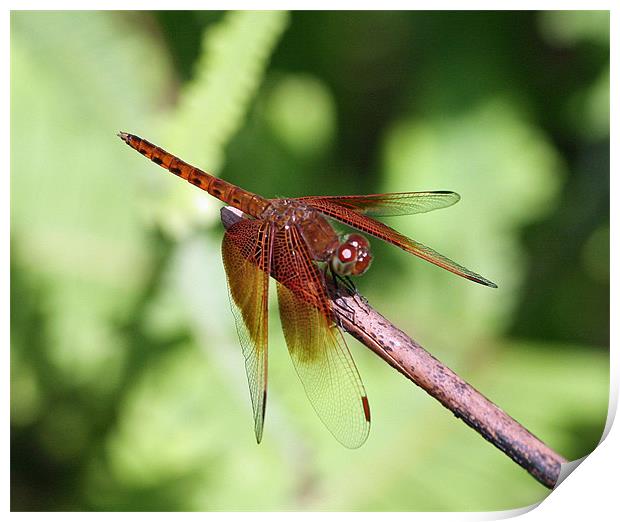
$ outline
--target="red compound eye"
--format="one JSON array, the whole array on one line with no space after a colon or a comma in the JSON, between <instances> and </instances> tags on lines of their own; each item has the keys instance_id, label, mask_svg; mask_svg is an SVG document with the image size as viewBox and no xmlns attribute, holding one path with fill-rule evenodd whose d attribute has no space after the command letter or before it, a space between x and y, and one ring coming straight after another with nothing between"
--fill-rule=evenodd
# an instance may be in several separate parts
<instances>
[{"instance_id":1,"label":"red compound eye","mask_svg":"<svg viewBox=\"0 0 620 522\"><path fill-rule=\"evenodd\" d=\"M356 256L356 251L347 244L339 246L337 254L339 259L342 263L348 263L354 260Z\"/></svg>"},{"instance_id":2,"label":"red compound eye","mask_svg":"<svg viewBox=\"0 0 620 522\"><path fill-rule=\"evenodd\" d=\"M346 239L346 243L352 247L357 250L361 249L365 249L369 247L368 241L363 235L353 233L353 234L348 235Z\"/></svg>"},{"instance_id":3,"label":"red compound eye","mask_svg":"<svg viewBox=\"0 0 620 522\"><path fill-rule=\"evenodd\" d=\"M370 265L372 260L372 256L367 248L358 253L357 260L353 269L352 272L353 275L361 275L366 272Z\"/></svg>"},{"instance_id":4,"label":"red compound eye","mask_svg":"<svg viewBox=\"0 0 620 522\"><path fill-rule=\"evenodd\" d=\"M372 260L372 256L370 252L370 246L368 240L363 236L355 233L344 237L331 260L331 265L334 272L342 276L360 275L366 272Z\"/></svg>"}]
</instances>

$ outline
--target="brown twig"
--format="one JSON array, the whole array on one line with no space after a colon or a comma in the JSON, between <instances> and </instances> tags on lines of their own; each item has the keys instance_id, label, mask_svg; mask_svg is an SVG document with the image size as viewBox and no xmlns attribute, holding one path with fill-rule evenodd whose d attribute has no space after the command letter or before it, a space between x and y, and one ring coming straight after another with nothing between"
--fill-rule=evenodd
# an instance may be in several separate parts
<instances>
[{"instance_id":1,"label":"brown twig","mask_svg":"<svg viewBox=\"0 0 620 522\"><path fill-rule=\"evenodd\" d=\"M546 445L433 356L369 305L365 299L358 294L351 294L343 288L330 287L330 291L341 327L406 377L425 391L523 468L542 484L551 489L557 483L562 464L568 461ZM222 221L226 229L243 216L237 209L225 207L221 213Z\"/></svg>"}]
</instances>

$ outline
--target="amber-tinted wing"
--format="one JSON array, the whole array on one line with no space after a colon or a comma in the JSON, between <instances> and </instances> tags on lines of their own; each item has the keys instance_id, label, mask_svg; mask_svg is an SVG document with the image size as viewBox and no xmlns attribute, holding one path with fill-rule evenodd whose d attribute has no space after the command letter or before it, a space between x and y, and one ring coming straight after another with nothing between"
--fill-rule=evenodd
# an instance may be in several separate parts
<instances>
[{"instance_id":1,"label":"amber-tinted wing","mask_svg":"<svg viewBox=\"0 0 620 522\"><path fill-rule=\"evenodd\" d=\"M450 206L458 202L461 198L457 193L449 191L432 191L428 192L413 192L342 196L313 196L297 198L312 205L316 202L324 201L360 213L371 216L380 217L408 215L428 212Z\"/></svg>"},{"instance_id":2,"label":"amber-tinted wing","mask_svg":"<svg viewBox=\"0 0 620 522\"><path fill-rule=\"evenodd\" d=\"M229 227L224 236L222 246L222 254L229 287L231 305L244 357L254 416L256 440L260 443L262 436L266 402L267 374L268 314L268 290L273 237L270 224L259 220L243 220Z\"/></svg>"},{"instance_id":3,"label":"amber-tinted wing","mask_svg":"<svg viewBox=\"0 0 620 522\"><path fill-rule=\"evenodd\" d=\"M379 238L451 272L470 280L496 289L497 285L478 274L464 267L422 244L401 234L392 228L355 209L338 204L332 199L318 197L314 198L306 198L306 202L328 217L335 219L350 226Z\"/></svg>"},{"instance_id":4,"label":"amber-tinted wing","mask_svg":"<svg viewBox=\"0 0 620 522\"><path fill-rule=\"evenodd\" d=\"M274 247L273 274L277 281L280 314L282 326L290 355L310 402L322 421L334 436L346 447L356 448L362 445L368 436L370 425L370 412L367 397L359 374L341 332L334 323L331 305L328 299L322 274L311 260L308 249L299 232L294 226L277 233Z\"/></svg>"}]
</instances>

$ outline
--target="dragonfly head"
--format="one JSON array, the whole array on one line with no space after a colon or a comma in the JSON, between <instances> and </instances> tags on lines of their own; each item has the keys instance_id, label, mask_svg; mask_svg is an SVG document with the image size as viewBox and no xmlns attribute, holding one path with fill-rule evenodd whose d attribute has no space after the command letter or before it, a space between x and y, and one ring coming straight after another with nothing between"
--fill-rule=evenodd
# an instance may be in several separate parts
<instances>
[{"instance_id":1,"label":"dragonfly head","mask_svg":"<svg viewBox=\"0 0 620 522\"><path fill-rule=\"evenodd\" d=\"M369 243L367 239L361 235L353 233L342 237L339 245L332 256L331 261L331 267L335 273L341 276L360 275L366 272L370 265L372 260L372 256Z\"/></svg>"}]
</instances>

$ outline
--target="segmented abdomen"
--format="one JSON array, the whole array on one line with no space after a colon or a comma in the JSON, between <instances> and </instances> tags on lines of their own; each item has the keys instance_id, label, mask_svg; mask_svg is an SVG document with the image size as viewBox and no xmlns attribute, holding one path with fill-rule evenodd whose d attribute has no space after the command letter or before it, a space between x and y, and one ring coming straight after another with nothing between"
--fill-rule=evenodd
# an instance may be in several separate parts
<instances>
[{"instance_id":1,"label":"segmented abdomen","mask_svg":"<svg viewBox=\"0 0 620 522\"><path fill-rule=\"evenodd\" d=\"M199 187L225 203L234 207L251 216L258 218L269 204L268 200L225 181L195 167L157 146L137 136L128 133L120 132L118 136L130 146L152 161L176 175Z\"/></svg>"}]
</instances>

